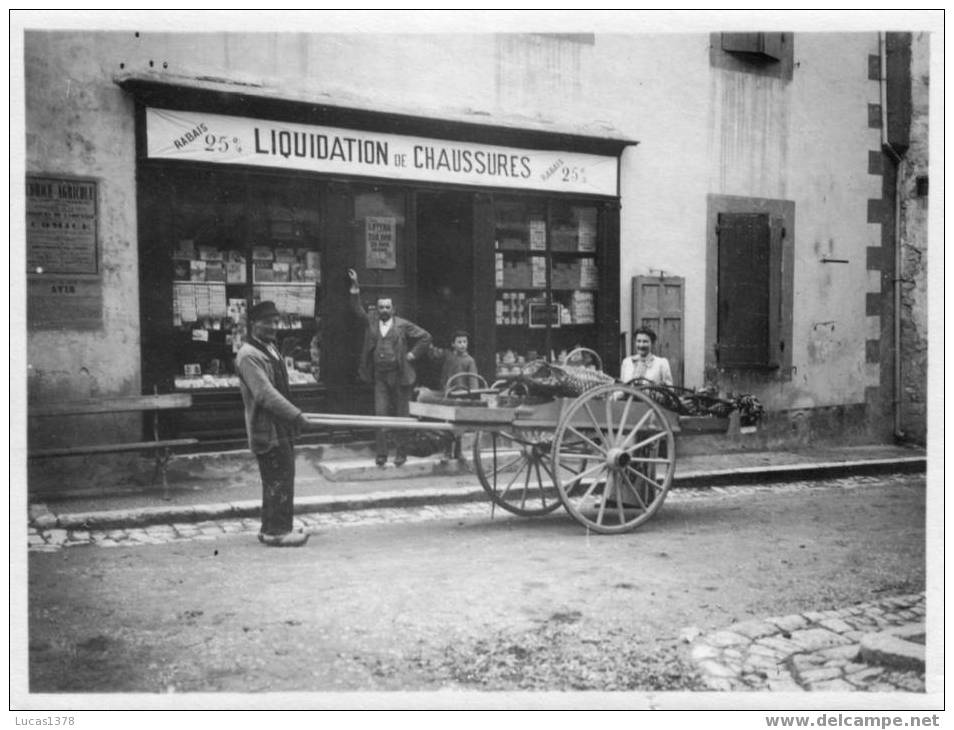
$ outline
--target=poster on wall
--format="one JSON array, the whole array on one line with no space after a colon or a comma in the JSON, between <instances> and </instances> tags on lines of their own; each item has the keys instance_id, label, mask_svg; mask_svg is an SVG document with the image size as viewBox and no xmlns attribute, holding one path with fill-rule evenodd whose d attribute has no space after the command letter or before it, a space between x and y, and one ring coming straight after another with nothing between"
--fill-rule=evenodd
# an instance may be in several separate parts
<instances>
[{"instance_id":1,"label":"poster on wall","mask_svg":"<svg viewBox=\"0 0 954 730\"><path fill-rule=\"evenodd\" d=\"M366 269L396 269L396 219L392 217L376 217L368 216L366 220Z\"/></svg>"},{"instance_id":2,"label":"poster on wall","mask_svg":"<svg viewBox=\"0 0 954 730\"><path fill-rule=\"evenodd\" d=\"M28 277L27 298L27 318L29 328L33 330L56 329L88 330L103 327L103 298L102 283L100 277L84 277L42 276L32 275Z\"/></svg>"},{"instance_id":3,"label":"poster on wall","mask_svg":"<svg viewBox=\"0 0 954 730\"><path fill-rule=\"evenodd\" d=\"M98 274L97 237L97 182L93 180L28 175L26 183L26 243L28 272L32 274Z\"/></svg>"}]
</instances>

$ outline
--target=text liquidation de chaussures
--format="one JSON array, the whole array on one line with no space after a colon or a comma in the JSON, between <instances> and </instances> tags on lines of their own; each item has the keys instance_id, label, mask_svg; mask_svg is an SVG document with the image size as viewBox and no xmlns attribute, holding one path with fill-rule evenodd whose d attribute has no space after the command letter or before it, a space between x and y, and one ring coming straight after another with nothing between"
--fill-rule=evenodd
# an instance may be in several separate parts
<instances>
[{"instance_id":1,"label":"text liquidation de chaussures","mask_svg":"<svg viewBox=\"0 0 954 730\"><path fill-rule=\"evenodd\" d=\"M254 132L254 149L257 154L336 161L388 167L391 163L389 143L385 141L360 139L352 137L273 129L265 130L255 127ZM526 156L479 150L448 148L429 145L415 145L408 161L405 155L395 155L418 169L515 178L529 178L531 174L530 158Z\"/></svg>"}]
</instances>

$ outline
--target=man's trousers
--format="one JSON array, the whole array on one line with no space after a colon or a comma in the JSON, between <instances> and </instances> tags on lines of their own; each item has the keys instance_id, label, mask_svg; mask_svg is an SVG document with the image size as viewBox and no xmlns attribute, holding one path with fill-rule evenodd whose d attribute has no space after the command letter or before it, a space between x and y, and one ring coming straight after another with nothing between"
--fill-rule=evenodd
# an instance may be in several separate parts
<instances>
[{"instance_id":1,"label":"man's trousers","mask_svg":"<svg viewBox=\"0 0 954 730\"><path fill-rule=\"evenodd\" d=\"M293 531L293 515L295 468L295 459L293 443L290 439L280 439L277 446L262 454L257 455L263 489L261 533L268 535L283 535Z\"/></svg>"},{"instance_id":2,"label":"man's trousers","mask_svg":"<svg viewBox=\"0 0 954 730\"><path fill-rule=\"evenodd\" d=\"M387 373L376 373L374 387L375 415L380 416L390 416L407 417L409 413L409 403L413 390L413 386L401 385L399 381L399 373L396 371ZM387 430L379 429L376 434L376 457L387 457ZM403 433L398 431L395 435L397 455L405 455Z\"/></svg>"}]
</instances>

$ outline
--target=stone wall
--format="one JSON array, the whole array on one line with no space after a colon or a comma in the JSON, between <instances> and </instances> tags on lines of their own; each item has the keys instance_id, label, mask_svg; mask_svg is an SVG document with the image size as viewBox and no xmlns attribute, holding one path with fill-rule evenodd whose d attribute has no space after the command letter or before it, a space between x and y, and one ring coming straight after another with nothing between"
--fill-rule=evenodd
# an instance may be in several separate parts
<instances>
[{"instance_id":1,"label":"stone wall","mask_svg":"<svg viewBox=\"0 0 954 730\"><path fill-rule=\"evenodd\" d=\"M928 202L926 186L929 174L928 144L929 90L929 33L915 33L912 38L911 59L911 107L910 146L905 155L899 182L900 212L899 240L901 247L900 277L901 281L901 405L901 428L905 439L922 444L926 441L927 415L927 384L929 321L927 275Z\"/></svg>"}]
</instances>

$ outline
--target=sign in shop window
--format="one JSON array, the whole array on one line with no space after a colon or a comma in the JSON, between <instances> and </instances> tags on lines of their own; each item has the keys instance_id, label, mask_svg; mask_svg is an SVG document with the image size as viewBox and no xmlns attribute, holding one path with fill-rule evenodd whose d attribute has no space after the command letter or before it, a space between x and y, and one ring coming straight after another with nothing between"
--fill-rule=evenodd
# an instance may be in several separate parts
<instances>
[{"instance_id":1,"label":"sign in shop window","mask_svg":"<svg viewBox=\"0 0 954 730\"><path fill-rule=\"evenodd\" d=\"M396 269L396 219L392 217L380 217L370 216L365 218L366 224L366 269Z\"/></svg>"}]
</instances>

